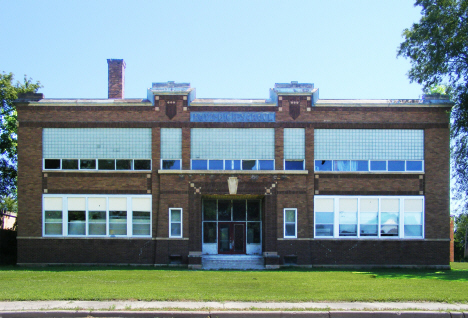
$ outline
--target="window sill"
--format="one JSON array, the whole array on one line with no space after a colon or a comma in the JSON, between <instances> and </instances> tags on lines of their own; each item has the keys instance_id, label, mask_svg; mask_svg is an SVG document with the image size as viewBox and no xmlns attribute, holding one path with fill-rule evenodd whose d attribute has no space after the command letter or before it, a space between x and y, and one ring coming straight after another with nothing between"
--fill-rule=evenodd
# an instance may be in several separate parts
<instances>
[{"instance_id":1,"label":"window sill","mask_svg":"<svg viewBox=\"0 0 468 318\"><path fill-rule=\"evenodd\" d=\"M425 174L425 172L423 171L418 171L420 172L414 171L410 172L386 171L314 171L314 174L364 174L399 174L403 175L404 174Z\"/></svg>"},{"instance_id":2,"label":"window sill","mask_svg":"<svg viewBox=\"0 0 468 318\"><path fill-rule=\"evenodd\" d=\"M150 173L153 171L149 170L58 170L52 169L54 170L42 170L43 173L52 173L50 174L57 173L105 173L103 174L110 173Z\"/></svg>"},{"instance_id":3,"label":"window sill","mask_svg":"<svg viewBox=\"0 0 468 318\"><path fill-rule=\"evenodd\" d=\"M100 240L104 239L121 240L132 240L137 239L150 240L153 238L150 236L114 236L116 237L108 236L60 236L46 235L48 236L36 237L18 237L18 239L68 239L89 240L93 240L97 239Z\"/></svg>"},{"instance_id":4,"label":"window sill","mask_svg":"<svg viewBox=\"0 0 468 318\"><path fill-rule=\"evenodd\" d=\"M306 175L310 172L307 170L158 170L158 174L223 174L228 175L237 174L241 174L258 175L262 174L266 175L285 174L302 175Z\"/></svg>"}]
</instances>

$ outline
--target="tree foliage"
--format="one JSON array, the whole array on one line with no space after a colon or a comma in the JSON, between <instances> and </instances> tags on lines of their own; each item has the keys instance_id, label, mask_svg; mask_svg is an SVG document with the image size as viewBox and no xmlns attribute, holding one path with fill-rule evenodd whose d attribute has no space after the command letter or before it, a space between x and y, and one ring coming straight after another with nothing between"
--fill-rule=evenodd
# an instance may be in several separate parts
<instances>
[{"instance_id":1,"label":"tree foliage","mask_svg":"<svg viewBox=\"0 0 468 318\"><path fill-rule=\"evenodd\" d=\"M464 259L464 252L466 241L466 234L468 227L468 214L463 213L456 216L454 220L455 229L454 234L454 255L455 261L459 261Z\"/></svg>"},{"instance_id":2,"label":"tree foliage","mask_svg":"<svg viewBox=\"0 0 468 318\"><path fill-rule=\"evenodd\" d=\"M416 82L423 85L425 91L430 91L431 87L446 85L446 90L455 104L451 112L452 120L451 132L452 140L452 164L455 181L455 190L457 198L462 200L463 204L460 205L465 212L468 207L468 0L416 0L415 5L422 7L422 16L419 22L413 24L411 28L403 31L404 40L400 45L397 56L402 56L410 59L411 67L408 76L411 82Z\"/></svg>"},{"instance_id":3,"label":"tree foliage","mask_svg":"<svg viewBox=\"0 0 468 318\"><path fill-rule=\"evenodd\" d=\"M0 73L0 149L1 153L0 160L0 196L12 195L16 196L17 159L17 116L16 107L13 102L18 98L18 94L36 92L41 87L39 82L34 82L25 76L22 83L18 82L14 83L14 75L11 73Z\"/></svg>"}]
</instances>

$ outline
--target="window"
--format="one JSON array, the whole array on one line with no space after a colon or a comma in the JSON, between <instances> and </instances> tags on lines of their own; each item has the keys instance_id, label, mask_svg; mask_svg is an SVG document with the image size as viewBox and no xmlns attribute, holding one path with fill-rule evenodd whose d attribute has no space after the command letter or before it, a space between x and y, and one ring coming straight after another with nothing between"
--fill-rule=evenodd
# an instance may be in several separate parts
<instances>
[{"instance_id":1,"label":"window","mask_svg":"<svg viewBox=\"0 0 468 318\"><path fill-rule=\"evenodd\" d=\"M406 196L402 197L390 196L379 197L369 196L320 196L316 195L314 199L315 231L315 237L332 238L423 238L424 196Z\"/></svg>"},{"instance_id":2,"label":"window","mask_svg":"<svg viewBox=\"0 0 468 318\"><path fill-rule=\"evenodd\" d=\"M233 160L238 159L268 159L273 160L275 157L275 134L273 128L191 128L191 159L229 159Z\"/></svg>"},{"instance_id":3,"label":"window","mask_svg":"<svg viewBox=\"0 0 468 318\"><path fill-rule=\"evenodd\" d=\"M121 198L117 197L115 198L109 198L109 233L111 236L120 235L127 235L127 198Z\"/></svg>"},{"instance_id":4,"label":"window","mask_svg":"<svg viewBox=\"0 0 468 318\"><path fill-rule=\"evenodd\" d=\"M315 236L319 236L332 237L334 236L334 199L328 198L320 199L315 200L314 204L315 218Z\"/></svg>"},{"instance_id":5,"label":"window","mask_svg":"<svg viewBox=\"0 0 468 318\"><path fill-rule=\"evenodd\" d=\"M68 198L68 235L86 235L86 199L83 197L74 197L72 198Z\"/></svg>"},{"instance_id":6,"label":"window","mask_svg":"<svg viewBox=\"0 0 468 318\"><path fill-rule=\"evenodd\" d=\"M402 161L386 160L315 160L315 172L326 172L330 171L337 172L398 172L423 172L423 161L408 161L400 160Z\"/></svg>"},{"instance_id":7,"label":"window","mask_svg":"<svg viewBox=\"0 0 468 318\"><path fill-rule=\"evenodd\" d=\"M421 237L423 229L422 227L423 213L423 205L421 200L405 199L404 202L404 231L405 237Z\"/></svg>"},{"instance_id":8,"label":"window","mask_svg":"<svg viewBox=\"0 0 468 318\"><path fill-rule=\"evenodd\" d=\"M113 171L118 170L151 170L151 160L147 159L78 159L45 159L43 164L45 170L79 170L83 171L90 170L104 170L102 171L111 170Z\"/></svg>"},{"instance_id":9,"label":"window","mask_svg":"<svg viewBox=\"0 0 468 318\"><path fill-rule=\"evenodd\" d=\"M105 236L107 233L107 199L102 197L93 197L88 199L88 234L94 236L94 235L99 236Z\"/></svg>"},{"instance_id":10,"label":"window","mask_svg":"<svg viewBox=\"0 0 468 318\"><path fill-rule=\"evenodd\" d=\"M285 160L284 163L284 170L303 170L305 169L304 164L304 160Z\"/></svg>"},{"instance_id":11,"label":"window","mask_svg":"<svg viewBox=\"0 0 468 318\"><path fill-rule=\"evenodd\" d=\"M203 244L217 243L217 236L218 222L241 222L246 223L246 232L247 244L261 244L261 235L262 231L261 222L261 200L252 199L250 200L234 200L212 199L204 199L202 206L203 234Z\"/></svg>"},{"instance_id":12,"label":"window","mask_svg":"<svg viewBox=\"0 0 468 318\"><path fill-rule=\"evenodd\" d=\"M423 171L424 149L424 130L396 130L360 129L316 129L314 132L314 143L315 171L327 171L346 172L359 171L382 172L398 172L413 171L418 172Z\"/></svg>"},{"instance_id":13,"label":"window","mask_svg":"<svg viewBox=\"0 0 468 318\"><path fill-rule=\"evenodd\" d=\"M231 160L209 159L211 160L203 159L191 159L191 170L274 170L274 160L256 160L252 159L242 160Z\"/></svg>"},{"instance_id":14,"label":"window","mask_svg":"<svg viewBox=\"0 0 468 318\"><path fill-rule=\"evenodd\" d=\"M347 199L341 198L339 201L339 236L357 236L357 218L358 220L357 214L358 210L357 205L357 199Z\"/></svg>"},{"instance_id":15,"label":"window","mask_svg":"<svg viewBox=\"0 0 468 318\"><path fill-rule=\"evenodd\" d=\"M182 153L182 128L161 128L161 170L180 170L182 167L181 163Z\"/></svg>"},{"instance_id":16,"label":"window","mask_svg":"<svg viewBox=\"0 0 468 318\"><path fill-rule=\"evenodd\" d=\"M149 236L151 233L151 204L150 200L143 198L132 198L132 231L134 236Z\"/></svg>"},{"instance_id":17,"label":"window","mask_svg":"<svg viewBox=\"0 0 468 318\"><path fill-rule=\"evenodd\" d=\"M284 170L304 170L305 150L305 128L284 128Z\"/></svg>"},{"instance_id":18,"label":"window","mask_svg":"<svg viewBox=\"0 0 468 318\"><path fill-rule=\"evenodd\" d=\"M62 235L63 229L62 223L63 221L62 215L63 211L63 202L62 198L45 198L43 202L44 216L44 235Z\"/></svg>"},{"instance_id":19,"label":"window","mask_svg":"<svg viewBox=\"0 0 468 318\"><path fill-rule=\"evenodd\" d=\"M88 236L115 237L144 236L151 236L151 196L146 195L126 196L73 195L53 195L43 195L43 223L44 227L43 236L69 236L84 237Z\"/></svg>"},{"instance_id":20,"label":"window","mask_svg":"<svg viewBox=\"0 0 468 318\"><path fill-rule=\"evenodd\" d=\"M284 210L284 238L297 238L297 209L293 208L294 209L288 208Z\"/></svg>"},{"instance_id":21,"label":"window","mask_svg":"<svg viewBox=\"0 0 468 318\"><path fill-rule=\"evenodd\" d=\"M169 211L169 217L170 221L169 228L169 237L178 238L182 238L182 209L178 208L170 208Z\"/></svg>"},{"instance_id":22,"label":"window","mask_svg":"<svg viewBox=\"0 0 468 318\"><path fill-rule=\"evenodd\" d=\"M145 128L43 128L43 166L45 170L151 170L151 129Z\"/></svg>"}]
</instances>

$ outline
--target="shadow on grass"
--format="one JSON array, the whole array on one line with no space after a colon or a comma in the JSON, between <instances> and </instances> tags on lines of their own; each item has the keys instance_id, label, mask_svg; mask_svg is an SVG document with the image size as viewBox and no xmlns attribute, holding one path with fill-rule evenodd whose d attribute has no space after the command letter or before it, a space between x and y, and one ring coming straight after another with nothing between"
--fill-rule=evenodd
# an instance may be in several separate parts
<instances>
[{"instance_id":1,"label":"shadow on grass","mask_svg":"<svg viewBox=\"0 0 468 318\"><path fill-rule=\"evenodd\" d=\"M306 273L329 272L336 272L370 276L371 278L382 279L434 279L450 281L468 281L468 269L437 270L425 269L375 269L369 270L331 268L311 268L287 267L279 269L258 271L259 272L273 272L277 273L286 272L302 272ZM175 267L129 266L99 266L75 265L77 266L63 265L35 266L20 266L12 265L10 266L0 266L0 271L19 271L56 272L111 271L180 271L197 272L183 267ZM221 270L218 272L240 272L237 270Z\"/></svg>"}]
</instances>

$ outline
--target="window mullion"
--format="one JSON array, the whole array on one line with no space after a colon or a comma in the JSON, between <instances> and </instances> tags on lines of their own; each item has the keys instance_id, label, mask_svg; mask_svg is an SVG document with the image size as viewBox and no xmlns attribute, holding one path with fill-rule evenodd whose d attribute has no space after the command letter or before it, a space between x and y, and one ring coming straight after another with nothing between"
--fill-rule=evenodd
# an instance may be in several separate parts
<instances>
[{"instance_id":1,"label":"window mullion","mask_svg":"<svg viewBox=\"0 0 468 318\"><path fill-rule=\"evenodd\" d=\"M66 196L63 196L62 199L63 200L62 207L63 205L62 214L62 228L63 236L68 236L68 201Z\"/></svg>"}]
</instances>

